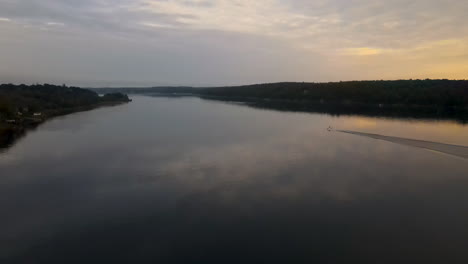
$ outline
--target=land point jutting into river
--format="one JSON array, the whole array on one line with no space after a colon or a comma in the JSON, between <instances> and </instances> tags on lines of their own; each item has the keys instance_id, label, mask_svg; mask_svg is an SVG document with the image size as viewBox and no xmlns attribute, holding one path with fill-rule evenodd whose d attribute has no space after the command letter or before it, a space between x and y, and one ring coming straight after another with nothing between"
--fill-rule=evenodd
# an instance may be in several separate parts
<instances>
[{"instance_id":1,"label":"land point jutting into river","mask_svg":"<svg viewBox=\"0 0 468 264\"><path fill-rule=\"evenodd\" d=\"M123 103L131 101L126 95L119 93L111 93L100 96L95 92L85 89L74 87L50 85L49 84L39 85L22 85L4 84L0 86L0 147L4 147L10 144L16 139L22 135L29 129L33 128L50 118L75 112L88 110L99 107Z\"/></svg>"}]
</instances>

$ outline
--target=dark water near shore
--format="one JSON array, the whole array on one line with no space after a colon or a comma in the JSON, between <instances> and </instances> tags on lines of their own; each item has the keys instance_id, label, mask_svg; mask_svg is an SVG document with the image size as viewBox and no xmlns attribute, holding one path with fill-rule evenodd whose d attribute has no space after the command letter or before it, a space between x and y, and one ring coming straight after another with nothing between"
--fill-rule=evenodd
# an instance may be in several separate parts
<instances>
[{"instance_id":1,"label":"dark water near shore","mask_svg":"<svg viewBox=\"0 0 468 264\"><path fill-rule=\"evenodd\" d=\"M50 121L29 133L12 147L0 154L0 263L468 263L468 160L416 148L344 133L327 132L326 127L468 146L468 126L448 121L403 120L349 116L334 117L323 114L279 112L193 98L156 98L135 96L133 103L65 116Z\"/></svg>"}]
</instances>

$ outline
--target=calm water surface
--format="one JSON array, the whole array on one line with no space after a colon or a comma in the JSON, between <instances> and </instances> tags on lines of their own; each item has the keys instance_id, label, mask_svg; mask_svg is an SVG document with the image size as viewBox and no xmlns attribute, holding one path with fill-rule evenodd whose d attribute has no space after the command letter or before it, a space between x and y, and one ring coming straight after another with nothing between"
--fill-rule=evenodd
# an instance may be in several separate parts
<instances>
[{"instance_id":1,"label":"calm water surface","mask_svg":"<svg viewBox=\"0 0 468 264\"><path fill-rule=\"evenodd\" d=\"M29 134L14 146L0 154L0 263L339 263L468 263L468 160L410 147L353 135L326 131L330 125L340 129L464 145L468 145L468 127L452 122L397 120L349 116L335 117L319 114L278 112L192 98L168 98L134 97L130 104L69 115L48 122Z\"/></svg>"}]
</instances>

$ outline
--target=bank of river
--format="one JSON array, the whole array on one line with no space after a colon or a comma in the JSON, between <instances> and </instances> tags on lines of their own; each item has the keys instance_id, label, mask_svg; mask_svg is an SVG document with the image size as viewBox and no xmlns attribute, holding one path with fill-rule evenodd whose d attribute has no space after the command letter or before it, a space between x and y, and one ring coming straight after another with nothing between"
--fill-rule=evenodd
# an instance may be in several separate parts
<instances>
[{"instance_id":1,"label":"bank of river","mask_svg":"<svg viewBox=\"0 0 468 264\"><path fill-rule=\"evenodd\" d=\"M70 108L65 108L50 110L45 111L40 113L40 115L27 117L23 116L18 116L12 120L3 121L0 125L0 148L8 147L10 145L25 134L27 131L35 128L46 121L58 116L60 116L78 112L87 111L101 107L106 107L118 105L126 102L102 102L97 104L96 104Z\"/></svg>"}]
</instances>

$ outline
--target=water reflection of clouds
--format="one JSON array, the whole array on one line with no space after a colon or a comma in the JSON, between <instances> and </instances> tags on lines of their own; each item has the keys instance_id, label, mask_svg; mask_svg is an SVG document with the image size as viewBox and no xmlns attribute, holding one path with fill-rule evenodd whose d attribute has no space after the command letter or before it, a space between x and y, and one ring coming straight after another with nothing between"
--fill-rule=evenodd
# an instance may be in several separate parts
<instances>
[{"instance_id":1,"label":"water reflection of clouds","mask_svg":"<svg viewBox=\"0 0 468 264\"><path fill-rule=\"evenodd\" d=\"M186 243L192 248L207 242L206 237L211 237L219 244L220 235L230 239L249 229L287 237L292 241L303 236L306 242L313 238L320 245L323 241L314 235L325 229L325 237L333 236L336 229L348 225L353 230L371 230L382 236L381 229L374 230L366 221L379 223L401 237L412 233L401 231L393 221L398 217L407 217L418 226L431 227L417 213L423 206L429 211L440 205L457 213L465 202L468 164L459 160L418 149L341 133L327 132L325 128L330 124L337 126L354 126L359 122L353 117L334 118L324 115L293 114L264 111L197 100L180 100L162 101L150 98L129 106L127 114L117 114L110 111L98 112L99 118L105 118L105 125L88 126L71 136L67 130L45 131L40 129L0 157L0 206L9 216L0 219L0 245L8 245L13 250L43 241L55 241L55 236L69 242L71 233L90 244L116 234L128 235L131 239L118 241L139 246L138 242L146 239L152 243ZM376 120L378 129L389 129L401 133L418 133L413 124ZM354 242L354 237L341 232L335 234L336 241ZM423 126L429 133L442 133L442 128L428 124ZM160 110L175 108L170 118ZM19 159L10 162L5 155L11 154ZM125 122L137 113L145 116ZM197 235L188 238L182 231ZM72 140L85 137L88 141ZM448 137L459 132L447 132ZM56 141L52 149L48 143ZM233 124L229 118L237 119Z\"/></svg>"},{"instance_id":2,"label":"water reflection of clouds","mask_svg":"<svg viewBox=\"0 0 468 264\"><path fill-rule=\"evenodd\" d=\"M161 163L156 163L151 166L145 161L139 167L148 170L142 174L151 174L153 170L157 172L158 177L154 184L173 185L191 192L203 192L212 190L237 189L241 195L244 188L255 188L257 195L298 197L307 193L320 199L352 200L381 193L397 181L403 181L407 179L405 175L410 175L424 181L440 181L445 170L438 165L421 170L421 166L429 160L438 160L438 154L420 152L416 150L381 142L369 142L365 140L347 138L336 139L340 135L330 135L328 140L312 140L305 142L298 138L283 139L277 138L255 144L237 144L211 148L207 147L194 149ZM397 173L384 169L388 166L397 166L402 169ZM348 142L337 147L331 147L331 141L338 143L344 139ZM462 170L459 171L447 177L463 175ZM451 162L447 156L447 163ZM421 179L423 174L426 179ZM349 141L355 141L352 145Z\"/></svg>"}]
</instances>

